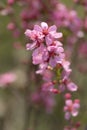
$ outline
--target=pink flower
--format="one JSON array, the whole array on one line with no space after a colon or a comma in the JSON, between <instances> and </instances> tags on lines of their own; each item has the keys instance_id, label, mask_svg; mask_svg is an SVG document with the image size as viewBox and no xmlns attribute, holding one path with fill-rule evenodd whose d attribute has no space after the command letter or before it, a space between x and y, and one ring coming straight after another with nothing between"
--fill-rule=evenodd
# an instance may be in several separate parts
<instances>
[{"instance_id":1,"label":"pink flower","mask_svg":"<svg viewBox=\"0 0 87 130\"><path fill-rule=\"evenodd\" d=\"M37 32L39 32L43 34L47 42L48 45L50 39L55 38L61 38L62 37L62 33L57 33L56 30L57 32L57 27L55 25L48 27L48 24L44 22L43 23L42 21L41 26L37 25L34 26L34 30Z\"/></svg>"},{"instance_id":2,"label":"pink flower","mask_svg":"<svg viewBox=\"0 0 87 130\"><path fill-rule=\"evenodd\" d=\"M7 26L7 29L10 30L14 30L16 26L14 22L10 22Z\"/></svg>"},{"instance_id":3,"label":"pink flower","mask_svg":"<svg viewBox=\"0 0 87 130\"><path fill-rule=\"evenodd\" d=\"M61 64L65 56L64 51L64 50L61 43L57 41L55 41L47 47L47 49L49 52L49 64L51 67L55 67L59 62Z\"/></svg>"},{"instance_id":4,"label":"pink flower","mask_svg":"<svg viewBox=\"0 0 87 130\"><path fill-rule=\"evenodd\" d=\"M64 110L65 114L65 119L69 120L72 115L74 117L78 115L78 111L80 107L80 101L78 99L74 100L74 103L71 99L67 99L65 102Z\"/></svg>"},{"instance_id":5,"label":"pink flower","mask_svg":"<svg viewBox=\"0 0 87 130\"><path fill-rule=\"evenodd\" d=\"M32 53L33 60L33 64L40 64L47 60L49 55L48 56L48 51L47 51L45 46L43 45L41 45L41 46L34 50L33 55Z\"/></svg>"},{"instance_id":6,"label":"pink flower","mask_svg":"<svg viewBox=\"0 0 87 130\"><path fill-rule=\"evenodd\" d=\"M70 62L65 60L65 58L62 62L62 65L65 71L67 72L71 72L70 66Z\"/></svg>"},{"instance_id":7,"label":"pink flower","mask_svg":"<svg viewBox=\"0 0 87 130\"><path fill-rule=\"evenodd\" d=\"M44 71L43 72L43 80L49 82L47 81L51 81L53 76L53 74L50 70L46 70Z\"/></svg>"},{"instance_id":8,"label":"pink flower","mask_svg":"<svg viewBox=\"0 0 87 130\"><path fill-rule=\"evenodd\" d=\"M67 85L67 89L71 91L77 91L78 88L77 85L72 82L69 82Z\"/></svg>"},{"instance_id":9,"label":"pink flower","mask_svg":"<svg viewBox=\"0 0 87 130\"><path fill-rule=\"evenodd\" d=\"M16 80L16 75L14 73L8 72L9 73L1 74L0 77L0 84L1 88L2 86L6 86L12 83Z\"/></svg>"},{"instance_id":10,"label":"pink flower","mask_svg":"<svg viewBox=\"0 0 87 130\"><path fill-rule=\"evenodd\" d=\"M45 35L53 33L55 33L57 29L58 28L54 25L50 27L48 27L48 24L44 22L43 23L42 21L41 26L37 25L34 26L34 30L39 31L37 32L41 32Z\"/></svg>"},{"instance_id":11,"label":"pink flower","mask_svg":"<svg viewBox=\"0 0 87 130\"><path fill-rule=\"evenodd\" d=\"M37 46L37 42L33 42L32 44L28 43L26 45L26 49L28 50L32 50L36 48Z\"/></svg>"},{"instance_id":12,"label":"pink flower","mask_svg":"<svg viewBox=\"0 0 87 130\"><path fill-rule=\"evenodd\" d=\"M44 35L43 36L42 32L34 30L30 31L32 30L28 29L25 31L25 35L31 39L32 41L36 41L41 42L43 41Z\"/></svg>"},{"instance_id":13,"label":"pink flower","mask_svg":"<svg viewBox=\"0 0 87 130\"><path fill-rule=\"evenodd\" d=\"M39 65L39 70L36 71L36 74L39 74L44 75L44 73L46 70L48 66L48 63L46 62L42 63Z\"/></svg>"},{"instance_id":14,"label":"pink flower","mask_svg":"<svg viewBox=\"0 0 87 130\"><path fill-rule=\"evenodd\" d=\"M71 94L69 93L67 93L64 95L65 99L70 99L71 98Z\"/></svg>"}]
</instances>

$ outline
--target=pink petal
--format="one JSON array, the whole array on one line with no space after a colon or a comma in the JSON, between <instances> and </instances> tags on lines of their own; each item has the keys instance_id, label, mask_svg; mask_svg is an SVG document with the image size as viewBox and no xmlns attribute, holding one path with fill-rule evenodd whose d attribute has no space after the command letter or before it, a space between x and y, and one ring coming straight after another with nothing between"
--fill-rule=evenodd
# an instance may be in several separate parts
<instances>
[{"instance_id":1,"label":"pink petal","mask_svg":"<svg viewBox=\"0 0 87 130\"><path fill-rule=\"evenodd\" d=\"M34 28L35 32L36 31L42 32L42 28L38 25L35 25Z\"/></svg>"},{"instance_id":2,"label":"pink petal","mask_svg":"<svg viewBox=\"0 0 87 130\"><path fill-rule=\"evenodd\" d=\"M49 64L51 67L55 67L56 66L56 62L55 62L54 58L51 57L49 63Z\"/></svg>"},{"instance_id":3,"label":"pink petal","mask_svg":"<svg viewBox=\"0 0 87 130\"><path fill-rule=\"evenodd\" d=\"M73 102L72 104L72 100L69 99L65 101L66 106L72 106Z\"/></svg>"},{"instance_id":4,"label":"pink petal","mask_svg":"<svg viewBox=\"0 0 87 130\"><path fill-rule=\"evenodd\" d=\"M65 69L66 72L70 72L71 70L69 66L70 66L70 62L63 60L62 64L64 69ZM63 54L64 54L64 53L63 52Z\"/></svg>"},{"instance_id":5,"label":"pink petal","mask_svg":"<svg viewBox=\"0 0 87 130\"><path fill-rule=\"evenodd\" d=\"M73 109L71 113L73 115L71 116L75 116L74 117L78 115L78 113L79 113L77 109Z\"/></svg>"},{"instance_id":6,"label":"pink petal","mask_svg":"<svg viewBox=\"0 0 87 130\"><path fill-rule=\"evenodd\" d=\"M52 44L52 40L51 37L50 39L48 35L46 38L46 43L48 46Z\"/></svg>"},{"instance_id":7,"label":"pink petal","mask_svg":"<svg viewBox=\"0 0 87 130\"><path fill-rule=\"evenodd\" d=\"M25 32L25 35L29 37L31 33L31 30L27 29Z\"/></svg>"},{"instance_id":8,"label":"pink petal","mask_svg":"<svg viewBox=\"0 0 87 130\"><path fill-rule=\"evenodd\" d=\"M55 45L60 47L64 45L59 41L54 41L54 43L57 44Z\"/></svg>"},{"instance_id":9,"label":"pink petal","mask_svg":"<svg viewBox=\"0 0 87 130\"><path fill-rule=\"evenodd\" d=\"M80 104L78 103L74 103L73 106L75 109L79 109L80 108Z\"/></svg>"},{"instance_id":10,"label":"pink petal","mask_svg":"<svg viewBox=\"0 0 87 130\"><path fill-rule=\"evenodd\" d=\"M41 63L39 67L41 68L39 69L46 69L47 67L47 63L43 63L42 64Z\"/></svg>"},{"instance_id":11,"label":"pink petal","mask_svg":"<svg viewBox=\"0 0 87 130\"><path fill-rule=\"evenodd\" d=\"M37 69L36 74L43 74L43 70L38 70Z\"/></svg>"},{"instance_id":12,"label":"pink petal","mask_svg":"<svg viewBox=\"0 0 87 130\"><path fill-rule=\"evenodd\" d=\"M42 58L42 54L38 54L40 55L35 56L37 57L33 56L33 64L36 64L34 65L39 64L43 61Z\"/></svg>"},{"instance_id":13,"label":"pink petal","mask_svg":"<svg viewBox=\"0 0 87 130\"><path fill-rule=\"evenodd\" d=\"M59 53L57 54L64 52L64 49L61 47L57 47L56 53Z\"/></svg>"},{"instance_id":14,"label":"pink petal","mask_svg":"<svg viewBox=\"0 0 87 130\"><path fill-rule=\"evenodd\" d=\"M73 91L77 91L78 88L77 85L72 82L68 83L67 86L68 90Z\"/></svg>"},{"instance_id":15,"label":"pink petal","mask_svg":"<svg viewBox=\"0 0 87 130\"><path fill-rule=\"evenodd\" d=\"M56 32L57 28L54 24L53 26L49 27L48 31L51 32L52 31Z\"/></svg>"},{"instance_id":16,"label":"pink petal","mask_svg":"<svg viewBox=\"0 0 87 130\"><path fill-rule=\"evenodd\" d=\"M55 51L56 47L55 49L55 46L49 46L47 47L48 51L52 52Z\"/></svg>"},{"instance_id":17,"label":"pink petal","mask_svg":"<svg viewBox=\"0 0 87 130\"><path fill-rule=\"evenodd\" d=\"M41 25L42 29L48 29L48 24L44 22L42 22Z\"/></svg>"},{"instance_id":18,"label":"pink petal","mask_svg":"<svg viewBox=\"0 0 87 130\"><path fill-rule=\"evenodd\" d=\"M71 114L68 112L66 112L65 115L65 119L68 120L70 119Z\"/></svg>"},{"instance_id":19,"label":"pink petal","mask_svg":"<svg viewBox=\"0 0 87 130\"><path fill-rule=\"evenodd\" d=\"M61 33L55 33L54 36L54 38L60 38L64 35Z\"/></svg>"},{"instance_id":20,"label":"pink petal","mask_svg":"<svg viewBox=\"0 0 87 130\"><path fill-rule=\"evenodd\" d=\"M44 45L42 44L41 46L34 50L32 55L33 59L33 64L39 64L43 62L43 58L44 50L43 52L44 48Z\"/></svg>"},{"instance_id":21,"label":"pink petal","mask_svg":"<svg viewBox=\"0 0 87 130\"><path fill-rule=\"evenodd\" d=\"M36 46L36 42L32 43L34 44L28 44L30 43L26 44L26 48L27 50L31 50L35 48Z\"/></svg>"},{"instance_id":22,"label":"pink petal","mask_svg":"<svg viewBox=\"0 0 87 130\"><path fill-rule=\"evenodd\" d=\"M64 111L65 113L68 109L68 107L66 106L64 106Z\"/></svg>"}]
</instances>

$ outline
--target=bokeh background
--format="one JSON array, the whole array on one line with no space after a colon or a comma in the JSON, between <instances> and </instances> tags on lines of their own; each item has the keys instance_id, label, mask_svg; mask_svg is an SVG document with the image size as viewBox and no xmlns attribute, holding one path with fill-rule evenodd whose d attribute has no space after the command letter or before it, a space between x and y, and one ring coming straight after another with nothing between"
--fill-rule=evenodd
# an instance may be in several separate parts
<instances>
[{"instance_id":1,"label":"bokeh background","mask_svg":"<svg viewBox=\"0 0 87 130\"><path fill-rule=\"evenodd\" d=\"M37 10L41 11L39 15L40 16L36 16L25 18L21 17L21 13L24 9L28 8L27 14L33 11L34 10L31 5L31 0L27 2L26 1L28 0L22 1L22 0L14 2L14 4L9 4L7 0L0 0L0 76L3 74L9 73L13 74L13 78L12 83L4 84L0 84L0 130L63 130L64 125L66 125L68 121L65 121L64 116L63 110L64 102L60 95L55 95L52 106L47 110L46 105L42 105L41 103L36 102L32 102L32 98L31 94L36 91L36 88L38 88L39 83L35 81L35 76L34 73L36 68L32 65L31 60L31 53L28 51L26 51L25 46L27 42L27 39L24 34L26 27L31 28L35 23L39 23L42 21L46 21L49 25L53 24L52 25L56 23L54 17L48 18L51 14L51 11L55 9L55 7L53 8L51 4L51 0L41 0L44 4L45 5L42 10L38 8L43 8L37 5ZM80 34L81 34L77 39L73 40L76 36L77 30L71 30L63 25L59 25L61 26L58 26L59 31L63 32L64 37L62 40L63 45L64 43L64 47L69 59L71 62L72 73L71 77L72 79L78 86L79 87L78 92L76 92L74 96L80 99L81 101L81 106L79 115L74 119L81 122L81 126L78 130L86 130L87 128L87 32L87 28L86 28L82 26L80 29ZM60 0L60 3L64 4L69 10L74 10L76 11L79 18L84 21L86 18L86 13L84 5L80 4L75 4L73 0ZM8 29L8 24L14 21L17 25L15 33L14 30ZM12 16L13 14L7 13L5 12L10 9L9 8L13 9L14 16ZM71 41L73 42L67 44L67 39L70 35L72 37ZM24 21L25 22L30 24L24 27L21 25L24 25ZM75 26L77 25L73 25L73 21L72 20L71 25L71 26ZM33 3L37 1L38 0L32 0ZM40 82L39 78L36 79L36 80ZM29 6L29 7L26 6L28 2ZM51 112L49 109L52 109ZM49 10L48 12L46 8ZM25 13L25 17L27 17L26 15ZM47 98L49 97L45 97L43 98ZM58 19L57 17L56 22Z\"/></svg>"}]
</instances>

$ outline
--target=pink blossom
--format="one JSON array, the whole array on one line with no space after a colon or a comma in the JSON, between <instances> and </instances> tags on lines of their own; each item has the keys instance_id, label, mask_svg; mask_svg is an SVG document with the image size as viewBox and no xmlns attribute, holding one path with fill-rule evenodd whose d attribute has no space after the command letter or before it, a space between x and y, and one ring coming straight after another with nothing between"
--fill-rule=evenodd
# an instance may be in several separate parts
<instances>
[{"instance_id":1,"label":"pink blossom","mask_svg":"<svg viewBox=\"0 0 87 130\"><path fill-rule=\"evenodd\" d=\"M39 70L36 71L36 74L39 74L44 75L44 73L46 70L48 66L48 63L46 62L42 63L39 65Z\"/></svg>"},{"instance_id":2,"label":"pink blossom","mask_svg":"<svg viewBox=\"0 0 87 130\"><path fill-rule=\"evenodd\" d=\"M9 5L13 5L15 1L16 0L9 0L7 1Z\"/></svg>"},{"instance_id":3,"label":"pink blossom","mask_svg":"<svg viewBox=\"0 0 87 130\"><path fill-rule=\"evenodd\" d=\"M0 84L1 88L2 86L6 86L12 83L16 80L16 75L13 73L9 72L7 73L1 74L0 77Z\"/></svg>"},{"instance_id":4,"label":"pink blossom","mask_svg":"<svg viewBox=\"0 0 87 130\"><path fill-rule=\"evenodd\" d=\"M67 99L65 102L64 110L65 114L65 119L69 120L72 115L74 117L78 115L78 111L80 107L80 103L79 100L75 100L73 102L71 99Z\"/></svg>"},{"instance_id":5,"label":"pink blossom","mask_svg":"<svg viewBox=\"0 0 87 130\"><path fill-rule=\"evenodd\" d=\"M59 62L61 64L65 56L64 54L64 50L61 43L57 41L53 41L55 42L53 44L48 46L47 49L49 52L49 64L51 67L55 67Z\"/></svg>"},{"instance_id":6,"label":"pink blossom","mask_svg":"<svg viewBox=\"0 0 87 130\"><path fill-rule=\"evenodd\" d=\"M69 93L67 93L64 95L65 99L71 99L71 94Z\"/></svg>"},{"instance_id":7,"label":"pink blossom","mask_svg":"<svg viewBox=\"0 0 87 130\"><path fill-rule=\"evenodd\" d=\"M15 28L16 27L14 22L10 22L7 26L8 29L10 30L14 30Z\"/></svg>"},{"instance_id":8,"label":"pink blossom","mask_svg":"<svg viewBox=\"0 0 87 130\"><path fill-rule=\"evenodd\" d=\"M33 64L38 64L42 63L48 59L48 55L49 56L47 51L44 45L41 45L41 46L34 50L33 55L32 53L33 60Z\"/></svg>"},{"instance_id":9,"label":"pink blossom","mask_svg":"<svg viewBox=\"0 0 87 130\"><path fill-rule=\"evenodd\" d=\"M39 42L43 41L43 39L44 35L40 32L35 30L30 31L32 30L27 29L25 32L25 35L31 39L33 41L41 41Z\"/></svg>"},{"instance_id":10,"label":"pink blossom","mask_svg":"<svg viewBox=\"0 0 87 130\"><path fill-rule=\"evenodd\" d=\"M53 73L49 70L45 69L47 70L43 71L43 80L49 82L47 81L51 81L53 76Z\"/></svg>"},{"instance_id":11,"label":"pink blossom","mask_svg":"<svg viewBox=\"0 0 87 130\"><path fill-rule=\"evenodd\" d=\"M69 82L67 85L67 89L71 91L77 91L78 88L77 85L72 82Z\"/></svg>"},{"instance_id":12,"label":"pink blossom","mask_svg":"<svg viewBox=\"0 0 87 130\"><path fill-rule=\"evenodd\" d=\"M62 37L62 33L57 33L56 30L57 32L57 27L55 25L48 27L48 24L44 22L43 23L42 21L41 26L37 25L34 26L34 30L38 32L40 32L44 35L46 39L48 39L51 38L49 39L56 38L61 38Z\"/></svg>"}]
</instances>

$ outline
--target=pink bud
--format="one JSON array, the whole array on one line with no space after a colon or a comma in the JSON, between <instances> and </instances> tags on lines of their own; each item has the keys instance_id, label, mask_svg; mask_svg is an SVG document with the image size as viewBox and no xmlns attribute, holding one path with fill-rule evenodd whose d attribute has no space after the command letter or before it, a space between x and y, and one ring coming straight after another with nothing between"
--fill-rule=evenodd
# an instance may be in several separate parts
<instances>
[{"instance_id":1,"label":"pink bud","mask_svg":"<svg viewBox=\"0 0 87 130\"><path fill-rule=\"evenodd\" d=\"M77 127L75 128L79 128L81 124L80 122L77 122L75 126Z\"/></svg>"},{"instance_id":2,"label":"pink bud","mask_svg":"<svg viewBox=\"0 0 87 130\"><path fill-rule=\"evenodd\" d=\"M11 22L7 25L7 29L10 30L14 30L15 28L15 23Z\"/></svg>"},{"instance_id":3,"label":"pink bud","mask_svg":"<svg viewBox=\"0 0 87 130\"><path fill-rule=\"evenodd\" d=\"M79 99L75 99L74 102L76 103L80 103L80 100Z\"/></svg>"},{"instance_id":4,"label":"pink bud","mask_svg":"<svg viewBox=\"0 0 87 130\"><path fill-rule=\"evenodd\" d=\"M59 90L55 89L51 89L49 90L55 94L59 94L61 92Z\"/></svg>"},{"instance_id":5,"label":"pink bud","mask_svg":"<svg viewBox=\"0 0 87 130\"><path fill-rule=\"evenodd\" d=\"M71 98L71 94L70 93L66 93L64 97L67 99L70 99Z\"/></svg>"}]
</instances>

